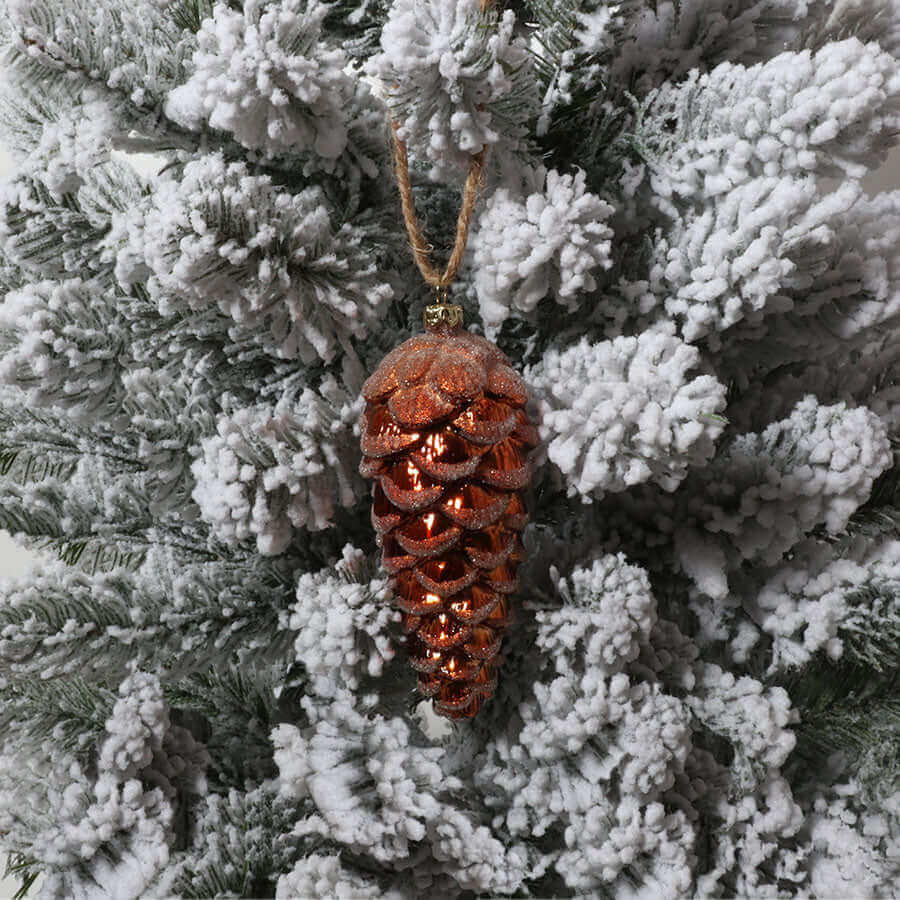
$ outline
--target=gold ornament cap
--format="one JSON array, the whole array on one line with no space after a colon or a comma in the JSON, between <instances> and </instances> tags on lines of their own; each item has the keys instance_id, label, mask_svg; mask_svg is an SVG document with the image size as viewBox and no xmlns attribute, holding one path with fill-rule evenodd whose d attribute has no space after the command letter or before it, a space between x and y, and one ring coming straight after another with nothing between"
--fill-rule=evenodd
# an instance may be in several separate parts
<instances>
[{"instance_id":1,"label":"gold ornament cap","mask_svg":"<svg viewBox=\"0 0 900 900\"><path fill-rule=\"evenodd\" d=\"M432 331L463 326L463 310L461 306L455 304L437 303L424 308L424 324L427 329Z\"/></svg>"}]
</instances>

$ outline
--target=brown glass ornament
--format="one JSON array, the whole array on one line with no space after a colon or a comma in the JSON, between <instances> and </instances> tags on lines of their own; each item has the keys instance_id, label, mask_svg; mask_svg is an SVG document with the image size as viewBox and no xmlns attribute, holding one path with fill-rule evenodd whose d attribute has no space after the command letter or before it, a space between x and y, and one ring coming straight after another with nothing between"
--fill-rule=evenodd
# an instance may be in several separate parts
<instances>
[{"instance_id":1,"label":"brown glass ornament","mask_svg":"<svg viewBox=\"0 0 900 900\"><path fill-rule=\"evenodd\" d=\"M472 718L496 689L502 636L511 621L511 593L517 588L516 571L523 554L520 534L528 519L520 492L531 478L527 456L538 437L525 412L525 384L496 345L459 327L458 307L435 306L425 334L414 336L390 352L362 388L367 405L361 419L362 475L374 479L372 521L381 542L383 566L392 576L395 605L401 608L410 664L419 672L418 687L425 696L433 698L435 712L451 718Z\"/></svg>"}]
</instances>

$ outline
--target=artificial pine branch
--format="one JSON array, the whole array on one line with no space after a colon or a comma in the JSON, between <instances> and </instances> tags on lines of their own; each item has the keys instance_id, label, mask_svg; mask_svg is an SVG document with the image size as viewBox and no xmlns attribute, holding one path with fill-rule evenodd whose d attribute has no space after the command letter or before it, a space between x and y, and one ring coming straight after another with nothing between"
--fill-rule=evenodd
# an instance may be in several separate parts
<instances>
[{"instance_id":1,"label":"artificial pine branch","mask_svg":"<svg viewBox=\"0 0 900 900\"><path fill-rule=\"evenodd\" d=\"M51 555L0 588L0 845L38 896L439 896L886 896L896 883L897 771L898 509L900 205L896 191L868 197L862 184L900 135L900 9L894 0L849 5L797 0L532 0L485 8L476 0L245 0L101 0L0 0L0 119L15 163L0 196L0 526ZM426 729L369 518L367 491L357 475L361 384L390 350L416 332L432 290L420 280L404 230L391 167L389 118L403 131L416 206L439 266L454 240L459 191L473 154L490 149L451 299L465 306L467 327L492 336L526 380L540 438L499 688L471 723ZM139 176L121 152L158 154L151 173Z\"/></svg>"}]
</instances>

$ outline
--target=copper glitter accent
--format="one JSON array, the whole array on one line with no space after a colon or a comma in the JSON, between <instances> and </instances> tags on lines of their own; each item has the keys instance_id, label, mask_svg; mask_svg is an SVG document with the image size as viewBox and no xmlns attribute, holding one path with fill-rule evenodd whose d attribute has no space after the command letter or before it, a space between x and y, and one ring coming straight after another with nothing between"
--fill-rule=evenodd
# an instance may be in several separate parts
<instances>
[{"instance_id":1,"label":"copper glitter accent","mask_svg":"<svg viewBox=\"0 0 900 900\"><path fill-rule=\"evenodd\" d=\"M419 691L434 701L435 712L453 718L472 718L496 688L503 632L511 622L509 599L516 586L516 571L523 554L520 534L528 519L520 493L529 480L528 455L538 438L523 409L527 399L524 383L495 344L465 331L443 325L403 343L389 354L362 388L367 405L360 422L364 458L359 471L374 480L372 522L382 541L384 568L391 573L395 605L402 611L410 664L419 674Z\"/></svg>"}]
</instances>

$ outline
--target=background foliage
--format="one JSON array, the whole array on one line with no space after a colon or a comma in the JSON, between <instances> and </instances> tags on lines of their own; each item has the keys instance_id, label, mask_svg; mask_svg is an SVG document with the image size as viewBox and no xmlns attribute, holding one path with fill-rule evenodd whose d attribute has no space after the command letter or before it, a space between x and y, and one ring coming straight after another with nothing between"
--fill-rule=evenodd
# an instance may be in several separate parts
<instances>
[{"instance_id":1,"label":"background foliage","mask_svg":"<svg viewBox=\"0 0 900 900\"><path fill-rule=\"evenodd\" d=\"M0 586L0 836L13 870L44 897L868 896L890 896L898 884L898 676L900 192L867 195L862 184L900 135L900 9L894 0L620 0L528 0L480 13L477 1L97 0L0 1L0 121L15 162L0 191L0 526L56 559ZM473 722L429 729L404 657L368 519L368 489L357 474L359 386L386 351L418 329L427 295L404 238L389 154L389 115L409 141L417 204L438 257L452 242L460 186L470 154L489 144L489 173L454 298L526 375L543 443L534 481L528 551L498 696ZM157 172L142 176L127 163L130 152L156 153Z\"/></svg>"}]
</instances>

